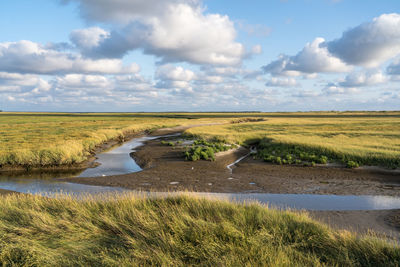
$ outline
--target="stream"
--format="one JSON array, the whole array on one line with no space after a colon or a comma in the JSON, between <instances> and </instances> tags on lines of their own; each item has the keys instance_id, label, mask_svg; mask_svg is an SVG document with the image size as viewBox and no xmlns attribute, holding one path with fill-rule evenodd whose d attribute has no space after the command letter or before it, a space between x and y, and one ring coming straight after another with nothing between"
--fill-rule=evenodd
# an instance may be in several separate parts
<instances>
[{"instance_id":1,"label":"stream","mask_svg":"<svg viewBox=\"0 0 400 267\"><path fill-rule=\"evenodd\" d=\"M89 168L81 172L71 171L16 173L0 173L0 188L3 189L24 193L38 194L51 196L52 194L63 193L70 194L76 196L91 194L135 192L127 189L116 187L86 185L60 181L56 178L73 177L93 177L124 174L141 171L142 170L129 155L136 148L144 144L144 142L164 137L176 136L178 135L168 135L166 136L158 136L152 137L148 136L135 138L109 150L98 154L96 162L102 164L94 168ZM287 209L285 208L315 210L365 210L400 209L400 198L387 196L327 195L305 194L280 194L258 193L190 193L198 196L229 200L241 202L257 201L278 208ZM175 195L180 193L174 193L150 192L145 194L151 197L164 197L170 195ZM235 164L240 161L240 159L227 166L229 170Z\"/></svg>"}]
</instances>

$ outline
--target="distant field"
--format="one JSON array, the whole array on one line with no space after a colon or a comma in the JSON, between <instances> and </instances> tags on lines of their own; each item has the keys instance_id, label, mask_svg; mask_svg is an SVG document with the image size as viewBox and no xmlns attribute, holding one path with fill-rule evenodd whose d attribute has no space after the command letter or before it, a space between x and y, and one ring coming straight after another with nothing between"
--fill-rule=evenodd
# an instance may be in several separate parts
<instances>
[{"instance_id":1,"label":"distant field","mask_svg":"<svg viewBox=\"0 0 400 267\"><path fill-rule=\"evenodd\" d=\"M281 144L296 144L308 149L326 154L331 157L355 160L362 164L400 167L400 112L346 112L250 113L83 113L10 113L2 112L0 116L0 166L49 166L68 165L82 162L86 160L91 150L96 146L110 139L121 138L126 135L146 130L181 125L191 125L209 123L227 123L223 125L217 125L192 128L187 133L206 138L222 138L229 142L244 143L256 142L265 139ZM243 118L262 118L266 121L243 123Z\"/></svg>"},{"instance_id":2,"label":"distant field","mask_svg":"<svg viewBox=\"0 0 400 267\"><path fill-rule=\"evenodd\" d=\"M266 121L226 125L221 125L198 127L187 130L185 133L207 139L217 138L232 143L254 143L264 139L270 140L272 144L287 145L290 152L290 145L295 145L313 153L325 154L336 159L353 160L365 165L381 165L389 167L400 167L400 118L399 113L392 113L387 116L379 116L375 113L366 113L360 114L348 113L343 116L337 116L337 114L324 114L320 116L302 116L301 114L284 117L274 116L265 116Z\"/></svg>"},{"instance_id":3,"label":"distant field","mask_svg":"<svg viewBox=\"0 0 400 267\"><path fill-rule=\"evenodd\" d=\"M259 204L239 204L226 201L214 201L185 195L163 199L145 198L133 194L127 195L82 199L78 200L71 198L47 198L29 195L0 196L0 265L5 266L250 266L397 266L400 261L400 250L399 245L378 239L372 235L361 237L346 231L336 231L311 219L306 214L271 209Z\"/></svg>"},{"instance_id":4,"label":"distant field","mask_svg":"<svg viewBox=\"0 0 400 267\"><path fill-rule=\"evenodd\" d=\"M0 165L19 166L48 166L65 165L83 162L95 146L114 138L121 138L125 135L158 128L189 124L206 123L207 119L197 119L193 120L189 119L184 116L181 117L167 114L116 114L117 113L97 114L33 113L0 113ZM215 121L225 121L225 119L218 119Z\"/></svg>"}]
</instances>

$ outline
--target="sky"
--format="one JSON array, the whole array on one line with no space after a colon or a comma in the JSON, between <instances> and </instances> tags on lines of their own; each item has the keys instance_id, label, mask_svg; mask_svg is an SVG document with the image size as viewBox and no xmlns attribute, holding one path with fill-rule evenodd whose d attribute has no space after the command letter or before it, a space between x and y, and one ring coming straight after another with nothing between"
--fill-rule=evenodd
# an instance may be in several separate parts
<instances>
[{"instance_id":1,"label":"sky","mask_svg":"<svg viewBox=\"0 0 400 267\"><path fill-rule=\"evenodd\" d=\"M268 111L363 110L400 110L400 2L395 0L167 0L18 0L14 1L0 1L0 110L13 111L119 112L210 111Z\"/></svg>"}]
</instances>

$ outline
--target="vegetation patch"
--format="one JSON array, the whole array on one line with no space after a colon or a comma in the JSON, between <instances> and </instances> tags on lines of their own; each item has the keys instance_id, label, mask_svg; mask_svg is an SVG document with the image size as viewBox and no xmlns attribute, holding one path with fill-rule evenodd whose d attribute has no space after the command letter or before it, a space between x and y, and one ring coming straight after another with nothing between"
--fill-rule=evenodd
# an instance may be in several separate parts
<instances>
[{"instance_id":1,"label":"vegetation patch","mask_svg":"<svg viewBox=\"0 0 400 267\"><path fill-rule=\"evenodd\" d=\"M369 236L359 238L349 232L338 232L309 218L307 214L269 209L259 204L236 204L225 201L216 201L184 195L159 199L127 195L116 197L86 198L78 200L67 197L53 199L29 195L1 196L0 207L0 263L4 266L178 266L200 265L205 266L397 266L400 261L400 248L395 244Z\"/></svg>"},{"instance_id":2,"label":"vegetation patch","mask_svg":"<svg viewBox=\"0 0 400 267\"><path fill-rule=\"evenodd\" d=\"M262 139L258 145L258 150L257 155L254 157L265 161L282 165L283 164L292 164L308 166L314 166L317 164L326 164L330 162L335 162L340 161L345 164L349 168L356 168L360 165L356 162L345 158L340 158L336 155L320 149L314 149L310 147L293 144L287 144L277 143L272 140L266 139Z\"/></svg>"},{"instance_id":3,"label":"vegetation patch","mask_svg":"<svg viewBox=\"0 0 400 267\"><path fill-rule=\"evenodd\" d=\"M381 166L389 168L400 168L400 117L391 113L367 113L355 113L350 112L338 114L332 113L310 113L306 117L304 113L280 114L265 116L266 121L242 123L237 124L205 126L188 129L185 133L192 136L205 139L219 138L231 143L238 143L244 145L250 145L264 142L261 148L260 158L277 163L302 161L310 165L327 161L341 162L350 167L356 167L360 165Z\"/></svg>"},{"instance_id":4,"label":"vegetation patch","mask_svg":"<svg viewBox=\"0 0 400 267\"><path fill-rule=\"evenodd\" d=\"M215 159L215 153L216 153L229 150L235 148L237 148L237 146L233 144L226 144L223 142L217 140L213 141L208 141L201 139L199 140L195 140L192 146L184 152L184 155L186 160L195 161L203 159L203 160L207 160L214 161Z\"/></svg>"}]
</instances>

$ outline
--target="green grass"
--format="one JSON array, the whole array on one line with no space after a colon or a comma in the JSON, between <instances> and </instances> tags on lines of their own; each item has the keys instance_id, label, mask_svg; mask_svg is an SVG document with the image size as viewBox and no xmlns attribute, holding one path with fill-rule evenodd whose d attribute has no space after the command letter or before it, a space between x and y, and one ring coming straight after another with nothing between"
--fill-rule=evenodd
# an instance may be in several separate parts
<instances>
[{"instance_id":1,"label":"green grass","mask_svg":"<svg viewBox=\"0 0 400 267\"><path fill-rule=\"evenodd\" d=\"M161 199L148 199L134 195L127 195L116 197L89 198L78 200L67 197L63 197L55 199L29 195L12 195L0 197L0 261L3 266L129 266L133 265L184 266L198 265L207 266L397 266L400 262L400 248L392 243L369 236L359 238L348 232L338 232L309 218L307 214L269 209L258 204L236 204L225 201L215 201L183 195Z\"/></svg>"},{"instance_id":2,"label":"green grass","mask_svg":"<svg viewBox=\"0 0 400 267\"><path fill-rule=\"evenodd\" d=\"M266 121L237 124L198 127L187 130L185 134L207 139L217 138L229 143L251 144L258 143L262 140L267 140L271 146L280 146L281 155L274 155L282 158L289 154L296 156L291 152L295 148L299 151L319 158L323 156L336 161L341 161L347 164L351 161L357 164L368 165L378 165L393 168L400 168L400 118L391 113L387 116L366 113L362 116L349 113L345 116L330 115L328 114L316 116L302 116L299 112L298 116L276 117L265 117Z\"/></svg>"},{"instance_id":3,"label":"green grass","mask_svg":"<svg viewBox=\"0 0 400 267\"><path fill-rule=\"evenodd\" d=\"M189 124L199 124L208 122L208 119L193 119L183 116L178 118L172 114L143 114L115 113L77 114L55 113L0 113L0 166L45 167L49 166L70 165L82 162L86 160L95 147L111 139L118 139L123 140L125 136L144 131L151 131L158 128ZM217 119L214 121L229 121L226 119Z\"/></svg>"}]
</instances>

